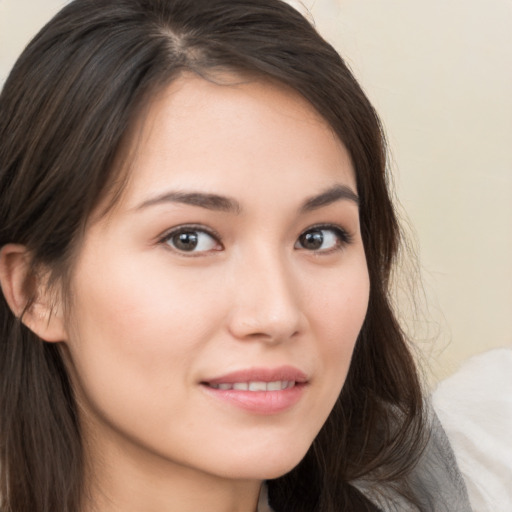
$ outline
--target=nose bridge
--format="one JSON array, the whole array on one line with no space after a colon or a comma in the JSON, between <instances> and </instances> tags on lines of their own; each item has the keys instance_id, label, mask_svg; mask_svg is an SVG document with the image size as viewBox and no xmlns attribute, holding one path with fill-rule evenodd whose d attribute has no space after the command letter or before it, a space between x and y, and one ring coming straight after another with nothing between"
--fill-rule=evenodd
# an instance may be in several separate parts
<instances>
[{"instance_id":1,"label":"nose bridge","mask_svg":"<svg viewBox=\"0 0 512 512\"><path fill-rule=\"evenodd\" d=\"M285 340L298 333L301 327L302 313L297 288L297 281L298 277L284 255L276 248L260 247L238 261L234 277L234 285L237 289L231 315L230 328L235 336L240 338L259 337L276 342Z\"/></svg>"}]
</instances>

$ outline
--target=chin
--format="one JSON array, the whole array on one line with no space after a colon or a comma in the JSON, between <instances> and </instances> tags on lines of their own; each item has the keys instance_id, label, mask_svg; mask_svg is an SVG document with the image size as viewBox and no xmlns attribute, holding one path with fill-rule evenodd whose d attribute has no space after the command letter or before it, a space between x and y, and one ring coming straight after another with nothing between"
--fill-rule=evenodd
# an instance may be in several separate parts
<instances>
[{"instance_id":1,"label":"chin","mask_svg":"<svg viewBox=\"0 0 512 512\"><path fill-rule=\"evenodd\" d=\"M231 478L253 480L269 480L281 477L291 471L299 464L306 454L309 447L309 445L300 449L296 447L287 450L282 447L271 451L267 450L262 450L258 453L247 455L235 461L227 467L224 465L225 477Z\"/></svg>"}]
</instances>

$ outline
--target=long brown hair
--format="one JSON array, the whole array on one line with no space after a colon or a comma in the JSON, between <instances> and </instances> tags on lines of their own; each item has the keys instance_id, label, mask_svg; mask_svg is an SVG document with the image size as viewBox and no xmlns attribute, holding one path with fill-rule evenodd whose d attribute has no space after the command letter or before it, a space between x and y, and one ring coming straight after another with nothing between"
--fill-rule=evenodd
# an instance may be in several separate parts
<instances>
[{"instance_id":1,"label":"long brown hair","mask_svg":"<svg viewBox=\"0 0 512 512\"><path fill-rule=\"evenodd\" d=\"M115 163L130 127L154 94L185 70L207 77L212 70L225 69L258 74L288 85L303 95L327 121L351 154L360 198L360 220L371 284L369 309L355 349L349 374L335 407L304 459L289 473L268 483L271 503L276 511L332 512L375 509L357 489L353 482L386 483L407 496L407 475L421 449L424 430L422 395L413 359L389 303L389 277L399 245L399 228L388 190L385 141L377 114L342 59L300 14L280 0L74 0L46 25L20 56L0 95L0 245L16 243L25 245L31 253L34 272L42 265L52 270L54 279L64 279L71 266L83 226L100 199L121 181ZM83 492L83 461L79 422L73 393L57 346L42 341L14 316L2 295L0 301L0 489L3 512L75 512L80 509Z\"/></svg>"}]
</instances>

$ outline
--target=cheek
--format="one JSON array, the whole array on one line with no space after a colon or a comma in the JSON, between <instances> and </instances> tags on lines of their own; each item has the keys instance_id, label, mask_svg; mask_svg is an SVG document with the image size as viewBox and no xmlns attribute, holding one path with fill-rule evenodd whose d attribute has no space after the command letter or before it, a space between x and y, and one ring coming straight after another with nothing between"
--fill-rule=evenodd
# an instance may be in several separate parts
<instances>
[{"instance_id":1,"label":"cheek","mask_svg":"<svg viewBox=\"0 0 512 512\"><path fill-rule=\"evenodd\" d=\"M315 300L312 296L309 301L311 305L310 324L318 345L318 356L324 369L322 386L327 397L326 402L332 407L344 384L349 369L354 348L365 318L368 306L369 292L369 279L366 266L361 263L349 268L338 277L324 283Z\"/></svg>"},{"instance_id":2,"label":"cheek","mask_svg":"<svg viewBox=\"0 0 512 512\"><path fill-rule=\"evenodd\" d=\"M360 258L351 265L347 265L341 272L334 272L323 280L320 285L315 287L315 293L308 297L307 303L310 304L310 320L313 330L323 334L319 335L320 339L330 340L328 344L334 350L344 351L351 350L364 321L368 307L369 293L369 278L364 258Z\"/></svg>"},{"instance_id":3,"label":"cheek","mask_svg":"<svg viewBox=\"0 0 512 512\"><path fill-rule=\"evenodd\" d=\"M162 265L153 265L143 259L116 257L114 265L104 264L100 273L82 272L76 283L78 302L75 307L75 320L81 332L93 331L95 335L87 338L103 338L102 344L119 342L125 350L148 350L165 348L171 350L183 346L176 339L192 340L191 332L201 332L211 326L215 313L216 301L212 300L210 289L205 287L201 276L169 269ZM197 317L204 318L204 322L197 322Z\"/></svg>"},{"instance_id":4,"label":"cheek","mask_svg":"<svg viewBox=\"0 0 512 512\"><path fill-rule=\"evenodd\" d=\"M172 274L154 265L136 264L118 257L115 265L104 264L101 272L90 272L85 264L80 270L74 283L77 298L73 310L72 326L68 346L79 386L99 408L112 411L112 402L120 403L115 394L120 393L134 403L150 402L158 391L177 390L173 396L169 395L169 406L193 378L192 374L194 358L218 329L218 319L224 316L219 312L220 304L212 300L199 283L183 277L183 273Z\"/></svg>"}]
</instances>

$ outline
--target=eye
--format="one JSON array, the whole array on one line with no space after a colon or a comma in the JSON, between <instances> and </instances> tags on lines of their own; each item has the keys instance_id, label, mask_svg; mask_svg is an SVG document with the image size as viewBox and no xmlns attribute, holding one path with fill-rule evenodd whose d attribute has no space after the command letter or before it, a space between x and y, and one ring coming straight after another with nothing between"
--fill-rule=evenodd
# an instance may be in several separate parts
<instances>
[{"instance_id":1,"label":"eye","mask_svg":"<svg viewBox=\"0 0 512 512\"><path fill-rule=\"evenodd\" d=\"M176 251L184 253L199 253L212 251L221 249L221 246L217 238L203 229L187 226L189 227L180 227L166 234L161 241L161 242L166 244Z\"/></svg>"},{"instance_id":2,"label":"eye","mask_svg":"<svg viewBox=\"0 0 512 512\"><path fill-rule=\"evenodd\" d=\"M337 226L315 226L303 232L299 237L295 245L295 249L302 249L310 251L323 252L329 252L342 247L351 241L350 235L343 229Z\"/></svg>"}]
</instances>

